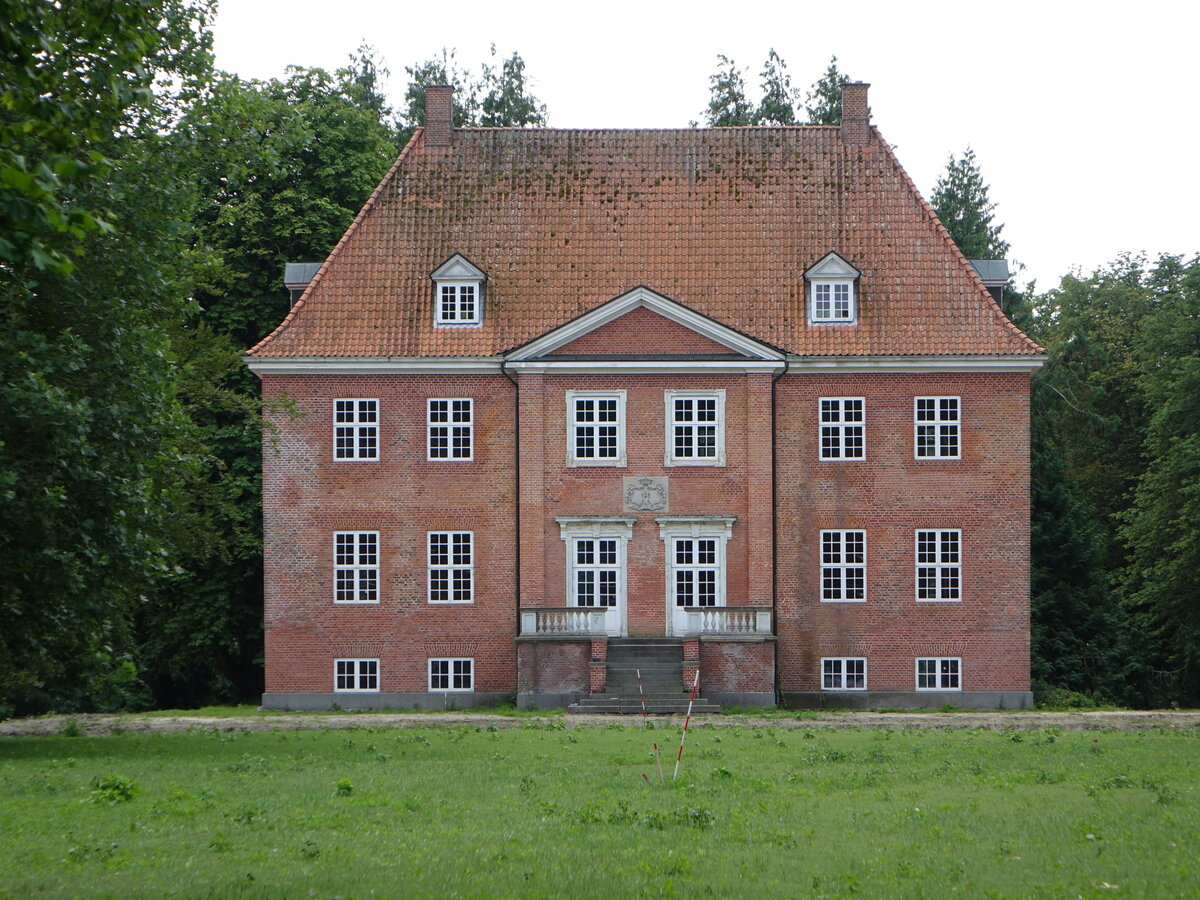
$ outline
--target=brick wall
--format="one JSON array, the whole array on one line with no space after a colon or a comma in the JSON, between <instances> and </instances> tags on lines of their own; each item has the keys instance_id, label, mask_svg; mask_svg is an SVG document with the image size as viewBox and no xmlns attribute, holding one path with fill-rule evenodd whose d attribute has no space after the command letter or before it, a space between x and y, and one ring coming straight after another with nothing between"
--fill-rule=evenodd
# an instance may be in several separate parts
<instances>
[{"instance_id":1,"label":"brick wall","mask_svg":"<svg viewBox=\"0 0 1200 900\"><path fill-rule=\"evenodd\" d=\"M865 656L868 660L868 686L872 691L914 690L916 656L961 656L963 690L1029 690L1029 449L1028 376L1023 374L835 375L786 375L778 384L778 623L781 688L786 691L818 691L821 656ZM865 603L820 603L819 532L823 529L866 529L867 538L867 599ZM962 600L958 602L916 602L914 532L918 528L954 528L962 531ZM913 400L914 396L961 396L962 459L941 461L913 458ZM818 400L821 396L866 398L866 456L862 461L823 461L818 458Z\"/></svg>"},{"instance_id":2,"label":"brick wall","mask_svg":"<svg viewBox=\"0 0 1200 900\"><path fill-rule=\"evenodd\" d=\"M699 660L702 690L706 692L734 693L747 692L769 692L774 690L775 664L775 644L771 641L723 641L714 639L701 641L699 645ZM688 681L686 686L690 688L692 682Z\"/></svg>"}]
</instances>

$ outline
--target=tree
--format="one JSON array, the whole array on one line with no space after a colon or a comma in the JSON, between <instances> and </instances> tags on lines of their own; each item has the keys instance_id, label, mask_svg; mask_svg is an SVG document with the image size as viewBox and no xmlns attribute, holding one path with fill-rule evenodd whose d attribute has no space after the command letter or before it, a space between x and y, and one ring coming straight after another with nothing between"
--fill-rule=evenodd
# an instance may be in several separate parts
<instances>
[{"instance_id":1,"label":"tree","mask_svg":"<svg viewBox=\"0 0 1200 900\"><path fill-rule=\"evenodd\" d=\"M164 151L164 128L203 85L209 68L208 4L144 0L119 4L82 1L7 4L1 42L7 53L0 130L0 486L0 556L6 561L0 596L0 712L109 706L130 702L136 679L132 612L170 562L167 526L177 499L180 473L194 465L185 449L191 428L175 396L173 351L165 323L180 320L188 310L187 184Z\"/></svg>"},{"instance_id":2,"label":"tree","mask_svg":"<svg viewBox=\"0 0 1200 900\"><path fill-rule=\"evenodd\" d=\"M499 72L492 66L484 64L481 87L483 95L479 124L486 127L506 126L511 127L523 127L533 125L546 125L546 108L529 92L524 73L525 63L515 51L512 56L502 62ZM493 43L491 51L494 58L496 50Z\"/></svg>"},{"instance_id":3,"label":"tree","mask_svg":"<svg viewBox=\"0 0 1200 900\"><path fill-rule=\"evenodd\" d=\"M710 77L710 99L705 116L706 124L710 126L743 126L751 124L753 108L745 96L745 85L741 72L733 61L723 55L718 55L718 71Z\"/></svg>"},{"instance_id":4,"label":"tree","mask_svg":"<svg viewBox=\"0 0 1200 900\"><path fill-rule=\"evenodd\" d=\"M973 150L969 146L958 159L949 157L946 171L934 187L931 205L961 251L969 259L1004 259L1009 251L1009 244L999 236L1004 226L994 223L995 204L990 201L988 185L984 181Z\"/></svg>"},{"instance_id":5,"label":"tree","mask_svg":"<svg viewBox=\"0 0 1200 900\"><path fill-rule=\"evenodd\" d=\"M809 124L818 125L840 125L842 116L842 86L850 81L849 76L843 74L837 69L837 56L831 56L830 62L824 74L814 84L805 101Z\"/></svg>"},{"instance_id":6,"label":"tree","mask_svg":"<svg viewBox=\"0 0 1200 900\"><path fill-rule=\"evenodd\" d=\"M454 89L453 126L464 127L478 124L479 106L479 85L467 71L457 65L456 50L443 48L440 56L405 68L409 81L405 94L405 111L401 118L405 133L405 139L424 121L425 87L431 85L451 85Z\"/></svg>"},{"instance_id":7,"label":"tree","mask_svg":"<svg viewBox=\"0 0 1200 900\"><path fill-rule=\"evenodd\" d=\"M761 74L763 95L752 117L752 125L796 125L796 119L794 107L795 93L785 67L785 63L772 47Z\"/></svg>"},{"instance_id":8,"label":"tree","mask_svg":"<svg viewBox=\"0 0 1200 900\"><path fill-rule=\"evenodd\" d=\"M1138 366L1137 387L1151 411L1144 438L1145 467L1137 479L1131 507L1122 514L1121 534L1129 548L1128 563L1121 574L1125 605L1146 640L1139 651L1153 662L1154 677L1146 689L1154 703L1173 701L1193 704L1200 696L1200 524L1200 256L1185 265L1179 257L1163 257L1145 281L1153 296L1154 313L1144 318L1134 346Z\"/></svg>"}]
</instances>

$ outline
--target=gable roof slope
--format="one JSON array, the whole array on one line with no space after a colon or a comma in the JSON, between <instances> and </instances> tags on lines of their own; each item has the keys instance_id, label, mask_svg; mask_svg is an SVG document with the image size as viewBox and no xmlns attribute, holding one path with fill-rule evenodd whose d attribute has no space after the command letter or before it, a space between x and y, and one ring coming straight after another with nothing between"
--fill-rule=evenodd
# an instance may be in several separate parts
<instances>
[{"instance_id":1,"label":"gable roof slope","mask_svg":"<svg viewBox=\"0 0 1200 900\"><path fill-rule=\"evenodd\" d=\"M524 344L640 284L677 299L698 312L762 342L802 356L883 356L1038 355L1043 351L1006 318L877 132L866 146L845 146L835 126L655 130L457 129L450 147L428 147L420 128L283 323L248 354L254 358L487 357ZM808 326L803 272L833 250L861 271L857 326ZM475 327L434 327L431 272L455 252L464 255L488 275L484 323Z\"/></svg>"}]
</instances>

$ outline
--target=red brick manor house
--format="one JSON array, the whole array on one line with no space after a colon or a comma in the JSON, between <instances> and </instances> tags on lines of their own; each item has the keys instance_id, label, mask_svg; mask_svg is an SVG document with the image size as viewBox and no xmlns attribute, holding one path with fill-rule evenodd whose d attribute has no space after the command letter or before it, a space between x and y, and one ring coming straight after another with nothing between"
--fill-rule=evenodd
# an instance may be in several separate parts
<instances>
[{"instance_id":1,"label":"red brick manor house","mask_svg":"<svg viewBox=\"0 0 1200 900\"><path fill-rule=\"evenodd\" d=\"M845 86L843 125L655 130L452 128L450 88L428 88L426 119L324 264L291 279L298 295L285 321L246 356L266 395L293 401L264 443L266 706L273 708L463 706L515 697L522 706L601 705L637 694L636 671L653 702L667 709L696 678L705 701L740 705L1029 707L1029 377L1045 355L1007 319L975 268L961 254L867 117L867 84Z\"/></svg>"}]
</instances>

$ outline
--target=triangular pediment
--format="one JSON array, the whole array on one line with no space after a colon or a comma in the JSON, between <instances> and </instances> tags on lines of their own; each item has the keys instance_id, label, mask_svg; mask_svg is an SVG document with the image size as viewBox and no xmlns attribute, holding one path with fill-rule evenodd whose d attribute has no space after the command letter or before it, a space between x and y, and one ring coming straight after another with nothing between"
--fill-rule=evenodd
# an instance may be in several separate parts
<instances>
[{"instance_id":1,"label":"triangular pediment","mask_svg":"<svg viewBox=\"0 0 1200 900\"><path fill-rule=\"evenodd\" d=\"M673 344L683 351L678 355L739 357L749 360L777 361L785 358L782 351L747 336L680 303L644 287L639 287L614 298L529 342L513 349L505 355L508 361L527 361L576 350L596 355L603 346L612 356L662 355L664 338L669 340L672 332L677 336ZM634 328L622 330L620 342L607 343L605 333L620 320ZM645 314L653 314L662 325L657 335L653 334L655 319ZM647 334L646 340L636 340L638 331ZM611 329L615 338L617 329Z\"/></svg>"},{"instance_id":2,"label":"triangular pediment","mask_svg":"<svg viewBox=\"0 0 1200 900\"><path fill-rule=\"evenodd\" d=\"M433 281L481 281L486 279L486 273L469 261L466 257L459 253L455 253L433 271L430 276Z\"/></svg>"},{"instance_id":3,"label":"triangular pediment","mask_svg":"<svg viewBox=\"0 0 1200 900\"><path fill-rule=\"evenodd\" d=\"M831 251L804 272L807 279L821 278L856 278L860 276L861 272L837 253Z\"/></svg>"}]
</instances>

